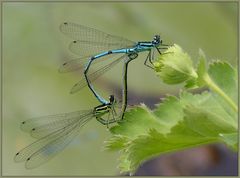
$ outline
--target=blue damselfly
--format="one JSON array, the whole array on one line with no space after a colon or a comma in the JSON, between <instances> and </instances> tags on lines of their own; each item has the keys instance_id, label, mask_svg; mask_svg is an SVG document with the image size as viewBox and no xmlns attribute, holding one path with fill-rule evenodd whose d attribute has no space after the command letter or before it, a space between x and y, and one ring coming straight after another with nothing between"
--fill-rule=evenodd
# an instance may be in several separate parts
<instances>
[{"instance_id":1,"label":"blue damselfly","mask_svg":"<svg viewBox=\"0 0 240 178\"><path fill-rule=\"evenodd\" d=\"M117 36L111 35L101 31L92 28L77 24L69 22L65 22L60 25L60 31L69 37L74 39L69 46L70 51L76 54L81 56L80 58L68 61L63 64L60 68L60 72L67 72L75 70L82 68L84 71L84 75L86 80L83 79L72 87L71 93L75 93L82 88L87 85L93 93L98 100L102 103L107 104L108 102L96 92L91 84L91 82L110 69L120 61L124 60L126 65L132 60L138 58L138 53L143 52L148 52L147 58L145 60L143 64L151 68L153 63L155 50L161 55L161 49L167 49L167 45L162 43L162 41L159 35L155 35L152 41L148 41L134 42L130 40ZM107 59L112 60L112 62L89 75L88 72L93 62L98 60L99 58L99 62ZM127 94L127 66L123 67L126 69L123 75L124 84L126 84L125 89L123 93ZM117 54L122 56L118 57L114 57L118 55Z\"/></svg>"}]
</instances>

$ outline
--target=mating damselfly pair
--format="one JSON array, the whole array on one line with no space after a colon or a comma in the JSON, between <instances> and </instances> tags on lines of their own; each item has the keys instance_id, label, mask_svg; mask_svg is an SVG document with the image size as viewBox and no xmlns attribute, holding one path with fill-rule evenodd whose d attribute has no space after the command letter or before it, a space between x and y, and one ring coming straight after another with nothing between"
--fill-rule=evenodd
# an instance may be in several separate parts
<instances>
[{"instance_id":1,"label":"mating damselfly pair","mask_svg":"<svg viewBox=\"0 0 240 178\"><path fill-rule=\"evenodd\" d=\"M15 161L18 162L26 161L25 166L27 168L34 168L44 163L64 149L79 132L80 128L93 118L94 118L104 125L108 125L114 123L123 119L127 104L127 72L129 62L137 58L140 52L148 52L147 57L143 64L151 68L152 66L155 52L161 53L160 49L166 49L168 45L163 44L159 35L155 35L152 41L134 42L121 37L111 35L95 29L69 22L66 22L60 25L60 31L65 34L65 35L74 39L69 46L70 51L80 56L79 58L65 62L59 69L60 72L68 72L76 70L83 70L84 78L74 85L70 93L75 93L87 85L94 95L101 104L93 109L86 111L78 111L69 113L46 116L31 119L21 122L21 128L23 131L30 132L31 136L38 139L28 146L19 151L15 156ZM122 103L117 102L113 95L110 95L109 100L105 99L95 91L91 83L103 74L109 70L120 61L124 61L123 74L122 79L123 83L122 96ZM111 60L110 63L89 74L89 70L94 61L101 61L104 60Z\"/></svg>"}]
</instances>

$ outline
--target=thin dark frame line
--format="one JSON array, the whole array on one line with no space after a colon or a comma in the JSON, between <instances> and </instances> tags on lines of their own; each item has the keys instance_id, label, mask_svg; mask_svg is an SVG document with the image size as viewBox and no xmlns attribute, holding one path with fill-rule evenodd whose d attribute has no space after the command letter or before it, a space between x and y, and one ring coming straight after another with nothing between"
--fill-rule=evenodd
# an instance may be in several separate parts
<instances>
[{"instance_id":1,"label":"thin dark frame line","mask_svg":"<svg viewBox=\"0 0 240 178\"><path fill-rule=\"evenodd\" d=\"M96 1L97 0L91 1L80 1L63 1L59 0L53 1L55 0L46 1L43 0L39 1L35 1L31 0L27 1L27 0L23 1L9 0L8 1L4 0L6 1L1 1L1 39L0 47L1 57L0 62L1 68L0 66L1 71L0 75L1 89L0 97L2 101L3 97L3 49L2 51L3 43L3 4L6 3L30 3L28 2L35 3L159 3L163 2L172 3L199 3L201 2L206 3L210 2L210 3L214 2L221 3L237 3L239 7L239 2L239 1L235 0L237 1L218 0L220 1L215 0L211 1L206 0L198 1L200 0L195 1L187 0L183 1L173 0L168 1L166 0L163 1L159 0L160 1L154 0L147 1L145 0L141 1L135 0L137 1L131 0L129 1L125 0L119 1L121 0L112 1L114 0ZM36 176L26 175L22 175L20 176L4 176L5 177L114 177L112 176L83 176L85 175L77 176L56 176L58 175L50 176ZM1 101L1 109L0 107L1 117L0 121L1 125L1 143L2 143L3 137L3 109L3 102L2 103ZM1 144L1 154L0 152L1 158L1 177L2 175L3 177L2 170L3 161L2 163L3 148L2 150L3 145ZM237 64L240 69L240 64L239 60L240 52L238 48L238 57ZM239 39L239 27L240 29L239 21L238 22L238 32L237 34ZM239 81L239 77L238 80L238 90L240 93ZM239 20L239 8L238 9L238 21ZM238 76L240 76L240 70L238 70ZM237 44L239 48L239 40L238 39ZM238 107L240 102L238 99ZM240 142L238 142L239 147L240 146ZM224 176L218 176L221 177L226 177ZM239 117L239 112L238 114L238 119ZM238 122L238 127L239 125L239 120ZM238 98L239 100L239 96L238 94ZM239 160L238 158L238 162L239 164ZM118 177L120 176L115 176Z\"/></svg>"},{"instance_id":2,"label":"thin dark frame line","mask_svg":"<svg viewBox=\"0 0 240 178\"><path fill-rule=\"evenodd\" d=\"M0 73L1 77L0 76L1 80L0 78L1 82L0 80L1 84L1 92L0 96L2 103L1 101L1 106L0 110L1 114L1 154L0 152L1 156L1 176L3 176L2 166L3 164L2 157L3 153L2 155L3 149L2 150L3 146L2 142L3 138L3 125L2 127L3 121L3 107L2 109L3 105L3 97L2 99L3 93L3 52L2 48L3 42L3 27L2 29L3 21L3 3L1 0L1 23L0 21L1 25L1 42L0 46L1 45L0 49L1 55L0 66L1 64L1 75Z\"/></svg>"},{"instance_id":3,"label":"thin dark frame line","mask_svg":"<svg viewBox=\"0 0 240 178\"><path fill-rule=\"evenodd\" d=\"M29 0L20 1L14 0L6 0L1 2L5 3L9 3L13 2L20 3L30 3L28 2L37 3L179 3L177 2L182 3L214 3L212 2L219 3L237 3L240 1L234 0L201 0L203 1L198 0L194 1L190 0L182 0L184 1L178 0L168 0L170 1L165 0L161 1L162 0L148 0L150 1L142 0L143 1L135 0L115 0L117 1L110 0L98 1L94 0L90 1L84 0L83 1L79 0L80 1L74 0L68 1L62 0L64 1L58 0L41 0L37 1Z\"/></svg>"},{"instance_id":4,"label":"thin dark frame line","mask_svg":"<svg viewBox=\"0 0 240 178\"><path fill-rule=\"evenodd\" d=\"M239 43L240 38L239 33L240 35L239 29L240 31L239 15L240 15L239 12L239 0L237 3L238 7L237 9L238 19L237 17L238 29L237 33L238 39L237 43L238 49L237 47L238 51L238 58L237 62L238 70L238 77L237 82L238 86L237 84L238 88L238 108L239 110L240 96L239 98L240 88L239 78L240 74L240 64L239 60L240 54L239 46L240 42ZM240 148L239 134L240 132L239 128L240 122L239 117L240 115L238 110L238 148ZM239 151L237 152L238 158L238 167L239 169ZM239 170L238 169L238 174L239 174Z\"/></svg>"}]
</instances>

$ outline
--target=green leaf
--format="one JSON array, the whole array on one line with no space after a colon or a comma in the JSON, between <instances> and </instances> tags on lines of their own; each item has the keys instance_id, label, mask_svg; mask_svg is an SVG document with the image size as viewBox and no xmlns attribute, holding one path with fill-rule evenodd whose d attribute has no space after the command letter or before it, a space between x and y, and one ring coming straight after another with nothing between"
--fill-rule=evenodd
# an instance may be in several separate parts
<instances>
[{"instance_id":1,"label":"green leaf","mask_svg":"<svg viewBox=\"0 0 240 178\"><path fill-rule=\"evenodd\" d=\"M185 91L180 93L180 97L178 98L174 96L169 96L160 104L158 104L156 109L152 112L143 105L127 112L123 122L111 129L112 133L114 134L106 146L109 150L121 150L121 154L119 168L120 166L122 172L134 172L141 163L155 156L170 152L176 151L201 145L220 141L219 137L219 133L225 134L232 133L237 133L237 123L233 122L231 116L226 111L222 109L221 103L218 103L211 92L204 92L201 94L192 94Z\"/></svg>"},{"instance_id":2,"label":"green leaf","mask_svg":"<svg viewBox=\"0 0 240 178\"><path fill-rule=\"evenodd\" d=\"M129 138L125 136L121 135L115 135L112 137L107 141L105 141L105 149L113 151L119 150L123 148L124 148L125 144L129 141Z\"/></svg>"},{"instance_id":3,"label":"green leaf","mask_svg":"<svg viewBox=\"0 0 240 178\"><path fill-rule=\"evenodd\" d=\"M231 65L226 62L221 61L217 60L219 61L215 61L210 64L209 67L208 73L211 79L224 93L232 99L235 104L237 104L238 95L237 90L237 72Z\"/></svg>"},{"instance_id":4,"label":"green leaf","mask_svg":"<svg viewBox=\"0 0 240 178\"><path fill-rule=\"evenodd\" d=\"M142 106L138 106L133 109L131 109L125 113L124 120L122 121L117 125L111 128L110 131L114 134L120 134L127 137L133 138L138 135L141 134L147 133L149 128L155 128L161 131L161 132L165 132L167 131L166 124L157 119L156 118L154 114L144 105L140 105Z\"/></svg>"},{"instance_id":5,"label":"green leaf","mask_svg":"<svg viewBox=\"0 0 240 178\"><path fill-rule=\"evenodd\" d=\"M127 155L125 150L121 150L120 152L121 154L119 160L120 163L119 164L118 168L119 168L121 173L129 172L133 172L130 167L131 162L128 160Z\"/></svg>"},{"instance_id":6,"label":"green leaf","mask_svg":"<svg viewBox=\"0 0 240 178\"><path fill-rule=\"evenodd\" d=\"M236 132L233 133L225 134L220 133L219 136L221 140L222 140L228 145L236 151L238 151L238 139L239 141L238 136L239 134Z\"/></svg>"},{"instance_id":7,"label":"green leaf","mask_svg":"<svg viewBox=\"0 0 240 178\"><path fill-rule=\"evenodd\" d=\"M219 117L223 120L231 125L236 128L237 128L237 113L233 113L226 109L227 105L226 107L227 103L225 102L219 102L218 99L219 96L215 96L214 93L210 92L204 92L201 94L196 94L194 95L190 93L186 92L182 92L181 94L180 92L180 101L184 106L191 105L197 108L201 109L206 112L208 112Z\"/></svg>"},{"instance_id":8,"label":"green leaf","mask_svg":"<svg viewBox=\"0 0 240 178\"><path fill-rule=\"evenodd\" d=\"M143 162L155 156L205 144L219 142L223 142L237 151L238 136L237 133L238 129L237 108L236 110L238 93L237 92L237 77L236 70L226 62L216 61L207 66L206 62L206 58L203 52L199 50L199 62L195 71L192 65L190 57L182 51L182 49L176 45L171 48L163 55L159 59L155 64L155 69L163 80L167 83L172 84L181 82L185 82L185 88L195 88L207 86L212 90L206 91L199 94L193 94L186 91L180 92L179 97L172 96L168 96L159 104L157 104L155 109L151 111L144 105L138 106L126 112L124 120L110 129L113 135L106 143L106 148L110 150L120 150L120 162L119 167L122 172L129 172L133 173Z\"/></svg>"},{"instance_id":9,"label":"green leaf","mask_svg":"<svg viewBox=\"0 0 240 178\"><path fill-rule=\"evenodd\" d=\"M194 78L190 78L192 79L186 80L185 84L186 83L184 86L186 89L194 89L198 87L198 85L196 83L196 79Z\"/></svg>"},{"instance_id":10,"label":"green leaf","mask_svg":"<svg viewBox=\"0 0 240 178\"><path fill-rule=\"evenodd\" d=\"M156 109L153 112L157 118L158 119L165 125L164 130L161 130L160 133L166 134L166 133L170 132L171 128L177 124L183 117L183 111L181 103L180 103L178 98L174 96L167 96L160 104L156 105Z\"/></svg>"},{"instance_id":11,"label":"green leaf","mask_svg":"<svg viewBox=\"0 0 240 178\"><path fill-rule=\"evenodd\" d=\"M191 129L204 136L211 137L218 137L219 135L219 133L230 133L235 132L237 131L236 127L235 127L228 122L220 115L214 114L205 110L193 107L194 106L186 106L184 110L185 114L185 119L187 120L189 128L190 126L191 128Z\"/></svg>"},{"instance_id":12,"label":"green leaf","mask_svg":"<svg viewBox=\"0 0 240 178\"><path fill-rule=\"evenodd\" d=\"M151 158L165 153L178 151L184 149L193 147L199 145L216 142L217 140L216 138L208 137L204 137L196 132L188 128L185 122L184 120L184 122L180 122L177 126L173 128L172 132L166 135L161 134L157 130L153 129L149 130L149 133L145 135L141 135L132 141L130 145L125 153L127 159L130 160L130 167L129 167L131 172L136 170L137 167L146 160L151 159Z\"/></svg>"},{"instance_id":13,"label":"green leaf","mask_svg":"<svg viewBox=\"0 0 240 178\"><path fill-rule=\"evenodd\" d=\"M182 50L179 46L175 44L175 45L169 48L161 55L159 57L154 63L154 67L157 74L165 83L170 84L176 84L181 83L193 78L197 78L197 75L193 67L191 59L189 55Z\"/></svg>"}]
</instances>

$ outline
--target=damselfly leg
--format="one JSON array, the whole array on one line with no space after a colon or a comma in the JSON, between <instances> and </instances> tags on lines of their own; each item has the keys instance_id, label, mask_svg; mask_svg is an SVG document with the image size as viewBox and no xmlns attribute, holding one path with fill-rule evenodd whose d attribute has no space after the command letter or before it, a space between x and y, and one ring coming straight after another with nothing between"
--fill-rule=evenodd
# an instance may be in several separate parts
<instances>
[{"instance_id":1,"label":"damselfly leg","mask_svg":"<svg viewBox=\"0 0 240 178\"><path fill-rule=\"evenodd\" d=\"M118 104L113 95L110 95L109 100L110 101L106 104L102 104L94 108L94 113L95 111L96 118L101 124L106 125L107 125L108 128L110 123L111 124L116 122L120 119L121 115L120 104L119 102ZM107 114L107 120L105 117L105 120L102 116L104 115Z\"/></svg>"},{"instance_id":2,"label":"damselfly leg","mask_svg":"<svg viewBox=\"0 0 240 178\"><path fill-rule=\"evenodd\" d=\"M144 62L144 65L152 69L154 69L152 66L152 61L151 63L152 54L151 56L152 51L150 50L148 53L148 54ZM149 61L151 65L148 64Z\"/></svg>"},{"instance_id":3,"label":"damselfly leg","mask_svg":"<svg viewBox=\"0 0 240 178\"><path fill-rule=\"evenodd\" d=\"M131 58L130 56L135 55L134 60L140 52L148 52L148 55L144 63L147 67L153 68L154 52L156 49L160 55L161 53L160 49L167 49L168 45L163 44L161 39L159 35L155 35L152 41L146 41L134 42L130 40L121 37L108 34L99 30L69 22L65 22L60 26L60 30L66 35L74 39L74 40L69 46L70 51L81 56L92 56L88 58L88 62L86 62L84 70L84 74L87 85L99 102L103 104L108 104L108 100L106 100L98 94L91 84L91 76L88 72L94 61L98 60L104 61L108 56L112 55L123 54L116 61L120 60L127 56ZM78 86L87 86L79 83L74 86L72 91L78 91L80 87ZM111 68L110 65L106 70L103 68L100 73L102 74ZM124 80L127 73L125 70L123 77L123 81ZM122 93L126 93L127 89ZM151 64L147 64L148 61ZM127 85L123 87L125 89ZM128 65L130 61L126 64Z\"/></svg>"}]
</instances>

